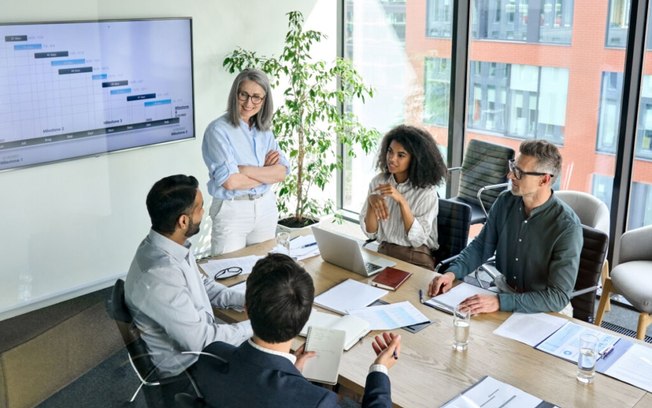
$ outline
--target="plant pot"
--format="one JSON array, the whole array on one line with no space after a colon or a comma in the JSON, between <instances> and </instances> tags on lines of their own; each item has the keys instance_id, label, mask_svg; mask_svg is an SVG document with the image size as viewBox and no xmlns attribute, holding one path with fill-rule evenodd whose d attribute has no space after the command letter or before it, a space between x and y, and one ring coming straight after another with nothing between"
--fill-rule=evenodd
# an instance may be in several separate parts
<instances>
[{"instance_id":1,"label":"plant pot","mask_svg":"<svg viewBox=\"0 0 652 408\"><path fill-rule=\"evenodd\" d=\"M277 228L277 232L285 231L290 233L318 224L320 220L306 217L300 222L294 217L288 217L278 221Z\"/></svg>"}]
</instances>

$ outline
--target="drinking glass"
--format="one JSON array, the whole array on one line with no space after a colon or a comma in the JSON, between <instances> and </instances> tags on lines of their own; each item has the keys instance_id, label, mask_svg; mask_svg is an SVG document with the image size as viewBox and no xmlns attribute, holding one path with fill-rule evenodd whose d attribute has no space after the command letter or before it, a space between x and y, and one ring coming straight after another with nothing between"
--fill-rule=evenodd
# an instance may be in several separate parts
<instances>
[{"instance_id":1,"label":"drinking glass","mask_svg":"<svg viewBox=\"0 0 652 408\"><path fill-rule=\"evenodd\" d=\"M453 349L457 351L465 351L468 346L471 312L466 308L461 308L459 305L455 307L453 315L454 335L454 340Z\"/></svg>"},{"instance_id":2,"label":"drinking glass","mask_svg":"<svg viewBox=\"0 0 652 408\"><path fill-rule=\"evenodd\" d=\"M597 358L597 350L598 338L595 334L585 333L580 336L579 343L578 365L577 380L582 383L589 384L593 382L595 374L595 369Z\"/></svg>"},{"instance_id":3,"label":"drinking glass","mask_svg":"<svg viewBox=\"0 0 652 408\"><path fill-rule=\"evenodd\" d=\"M285 248L285 253L289 256L291 256L290 251L290 234L291 233L282 231L283 232L278 232L276 236L276 241L277 245L283 247L281 248Z\"/></svg>"}]
</instances>

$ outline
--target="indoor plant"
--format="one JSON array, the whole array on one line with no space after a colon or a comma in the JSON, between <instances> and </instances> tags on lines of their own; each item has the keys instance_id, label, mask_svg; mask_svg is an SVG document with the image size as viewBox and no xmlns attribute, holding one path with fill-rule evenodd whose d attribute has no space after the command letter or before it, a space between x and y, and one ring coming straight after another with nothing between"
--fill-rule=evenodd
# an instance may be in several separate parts
<instances>
[{"instance_id":1,"label":"indoor plant","mask_svg":"<svg viewBox=\"0 0 652 408\"><path fill-rule=\"evenodd\" d=\"M309 224L323 214L333 213L333 200L319 200L309 195L310 189L315 187L323 191L336 172L342 165L342 158L335 150L342 143L346 154L354 155L352 147L358 146L365 152L369 152L375 145L379 137L378 131L362 126L353 114L343 109L343 105L357 99L363 101L374 94L372 89L364 84L361 77L349 61L337 57L331 64L320 60L315 61L311 56L312 45L326 37L322 32L303 29L303 16L299 11L288 12L289 26L281 56L275 57L260 56L254 51L245 50L239 47L224 58L223 66L231 73L250 67L260 69L268 74L273 87L283 84L284 103L276 110L273 120L273 130L281 149L289 159L292 167L290 173L280 187L278 193L278 209L284 218L278 223L293 227L301 227Z\"/></svg>"}]
</instances>

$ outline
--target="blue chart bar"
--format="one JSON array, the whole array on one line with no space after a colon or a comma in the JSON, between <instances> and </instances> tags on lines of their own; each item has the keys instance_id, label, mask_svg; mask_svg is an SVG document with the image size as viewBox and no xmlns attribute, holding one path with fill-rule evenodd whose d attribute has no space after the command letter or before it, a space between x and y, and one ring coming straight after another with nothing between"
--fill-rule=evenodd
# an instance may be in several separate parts
<instances>
[{"instance_id":1,"label":"blue chart bar","mask_svg":"<svg viewBox=\"0 0 652 408\"><path fill-rule=\"evenodd\" d=\"M16 45L14 46L14 50L18 51L21 50L27 50L40 49L42 48L42 44L19 44L21 45Z\"/></svg>"},{"instance_id":2,"label":"blue chart bar","mask_svg":"<svg viewBox=\"0 0 652 408\"><path fill-rule=\"evenodd\" d=\"M72 65L85 64L85 59L72 59L68 60L61 60L51 61L51 65L53 66Z\"/></svg>"},{"instance_id":3,"label":"blue chart bar","mask_svg":"<svg viewBox=\"0 0 652 408\"><path fill-rule=\"evenodd\" d=\"M93 68L91 67L82 67L78 68L75 68L59 69L58 72L59 75L73 74L82 73L92 72Z\"/></svg>"},{"instance_id":4,"label":"blue chart bar","mask_svg":"<svg viewBox=\"0 0 652 408\"><path fill-rule=\"evenodd\" d=\"M110 93L111 95L122 94L131 93L132 89L130 88L122 88L124 89L119 89L111 90Z\"/></svg>"},{"instance_id":5,"label":"blue chart bar","mask_svg":"<svg viewBox=\"0 0 652 408\"><path fill-rule=\"evenodd\" d=\"M144 105L145 107L152 106L163 105L167 104L171 104L171 99L163 99L165 100L151 101L145 102Z\"/></svg>"},{"instance_id":6,"label":"blue chart bar","mask_svg":"<svg viewBox=\"0 0 652 408\"><path fill-rule=\"evenodd\" d=\"M37 59L47 58L68 57L70 52L66 51L58 51L56 52L38 52L34 54L34 58Z\"/></svg>"},{"instance_id":7,"label":"blue chart bar","mask_svg":"<svg viewBox=\"0 0 652 408\"><path fill-rule=\"evenodd\" d=\"M107 78L107 74L95 74L97 75L92 75L92 80L102 80Z\"/></svg>"},{"instance_id":8,"label":"blue chart bar","mask_svg":"<svg viewBox=\"0 0 652 408\"><path fill-rule=\"evenodd\" d=\"M152 99L156 98L156 94L155 93L152 93L148 94L142 94L138 95L128 96L127 99L128 102L133 101L148 99Z\"/></svg>"}]
</instances>

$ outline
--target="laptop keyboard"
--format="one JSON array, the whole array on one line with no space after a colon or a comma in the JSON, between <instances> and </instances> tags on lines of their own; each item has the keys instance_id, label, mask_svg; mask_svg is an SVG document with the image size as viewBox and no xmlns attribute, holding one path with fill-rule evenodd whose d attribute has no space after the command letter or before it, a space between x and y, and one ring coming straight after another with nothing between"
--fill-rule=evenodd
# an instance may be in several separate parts
<instances>
[{"instance_id":1,"label":"laptop keyboard","mask_svg":"<svg viewBox=\"0 0 652 408\"><path fill-rule=\"evenodd\" d=\"M381 266L369 262L365 262L365 268L367 273L372 273L377 270L381 268Z\"/></svg>"}]
</instances>

